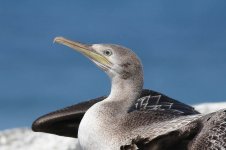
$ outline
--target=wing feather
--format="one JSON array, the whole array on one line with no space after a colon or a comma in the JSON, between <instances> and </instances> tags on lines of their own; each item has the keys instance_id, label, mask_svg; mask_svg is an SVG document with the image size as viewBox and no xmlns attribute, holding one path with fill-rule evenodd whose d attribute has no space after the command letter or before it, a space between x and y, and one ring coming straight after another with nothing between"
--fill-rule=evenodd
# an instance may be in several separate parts
<instances>
[{"instance_id":1,"label":"wing feather","mask_svg":"<svg viewBox=\"0 0 226 150\"><path fill-rule=\"evenodd\" d=\"M158 111L162 111L168 113L169 111L177 115L188 115L199 114L199 112L197 111L192 107L176 100L169 97L161 93L150 90L145 89L142 93L140 98L135 101L128 111L128 112L137 111L147 111L151 110Z\"/></svg>"}]
</instances>

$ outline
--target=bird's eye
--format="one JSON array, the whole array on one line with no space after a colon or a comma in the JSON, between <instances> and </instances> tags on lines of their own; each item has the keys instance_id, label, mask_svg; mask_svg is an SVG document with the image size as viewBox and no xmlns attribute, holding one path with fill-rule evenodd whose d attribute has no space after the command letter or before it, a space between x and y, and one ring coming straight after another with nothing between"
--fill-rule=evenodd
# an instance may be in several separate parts
<instances>
[{"instance_id":1,"label":"bird's eye","mask_svg":"<svg viewBox=\"0 0 226 150\"><path fill-rule=\"evenodd\" d=\"M111 56L112 55L112 51L108 50L104 50L103 53L103 54L107 56Z\"/></svg>"}]
</instances>

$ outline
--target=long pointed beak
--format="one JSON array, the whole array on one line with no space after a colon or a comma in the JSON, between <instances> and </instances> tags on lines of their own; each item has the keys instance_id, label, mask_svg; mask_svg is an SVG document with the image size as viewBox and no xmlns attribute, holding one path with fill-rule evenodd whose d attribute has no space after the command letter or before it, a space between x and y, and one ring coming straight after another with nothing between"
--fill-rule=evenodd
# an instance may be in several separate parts
<instances>
[{"instance_id":1,"label":"long pointed beak","mask_svg":"<svg viewBox=\"0 0 226 150\"><path fill-rule=\"evenodd\" d=\"M112 64L108 59L91 48L91 46L84 44L83 44L79 42L72 41L62 37L56 37L54 40L54 42L56 42L60 44L62 44L71 48L83 54L93 61L99 66L104 69L108 69L110 68Z\"/></svg>"}]
</instances>

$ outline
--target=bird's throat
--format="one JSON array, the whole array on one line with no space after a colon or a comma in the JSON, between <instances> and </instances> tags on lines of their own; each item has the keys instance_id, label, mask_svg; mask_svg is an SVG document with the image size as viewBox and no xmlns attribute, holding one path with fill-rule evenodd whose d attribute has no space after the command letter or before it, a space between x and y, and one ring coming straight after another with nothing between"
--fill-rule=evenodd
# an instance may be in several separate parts
<instances>
[{"instance_id":1,"label":"bird's throat","mask_svg":"<svg viewBox=\"0 0 226 150\"><path fill-rule=\"evenodd\" d=\"M127 80L117 77L112 78L111 91L111 92L107 99L106 99L107 101L118 102L122 103L122 104L125 110L126 106L128 107L131 106L134 101L139 97L142 91L143 85L143 76L137 76L136 78L132 78L126 79Z\"/></svg>"}]
</instances>

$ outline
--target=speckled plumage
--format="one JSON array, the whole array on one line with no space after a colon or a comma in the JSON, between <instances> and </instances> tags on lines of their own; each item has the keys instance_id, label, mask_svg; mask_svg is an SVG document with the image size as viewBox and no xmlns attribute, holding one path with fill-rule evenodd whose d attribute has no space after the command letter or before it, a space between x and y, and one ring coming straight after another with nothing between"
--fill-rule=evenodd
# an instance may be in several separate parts
<instances>
[{"instance_id":1,"label":"speckled plumage","mask_svg":"<svg viewBox=\"0 0 226 150\"><path fill-rule=\"evenodd\" d=\"M211 150L225 150L226 148L226 109L222 110L215 112L202 117L195 121L200 123L200 126L199 131L194 139L193 138L190 144L189 149L193 150L202 150L206 149Z\"/></svg>"},{"instance_id":2,"label":"speckled plumage","mask_svg":"<svg viewBox=\"0 0 226 150\"><path fill-rule=\"evenodd\" d=\"M225 149L226 137L225 128L226 130L226 124L225 109L211 114L205 115L200 114L191 107L168 97L160 93L151 91L147 92L150 94L143 95L142 91L143 87L143 74L142 65L138 57L129 49L121 46L109 44L102 44L86 45L59 37L54 40L57 42L66 45L77 50L86 56L105 72L107 73L111 80L112 85L110 95L102 100L94 104L87 110L80 123L78 133L78 138L81 148L85 150L91 150L95 149L102 150L111 150L120 149L124 150L128 149L159 150L173 149L176 150L192 150Z\"/></svg>"}]
</instances>

